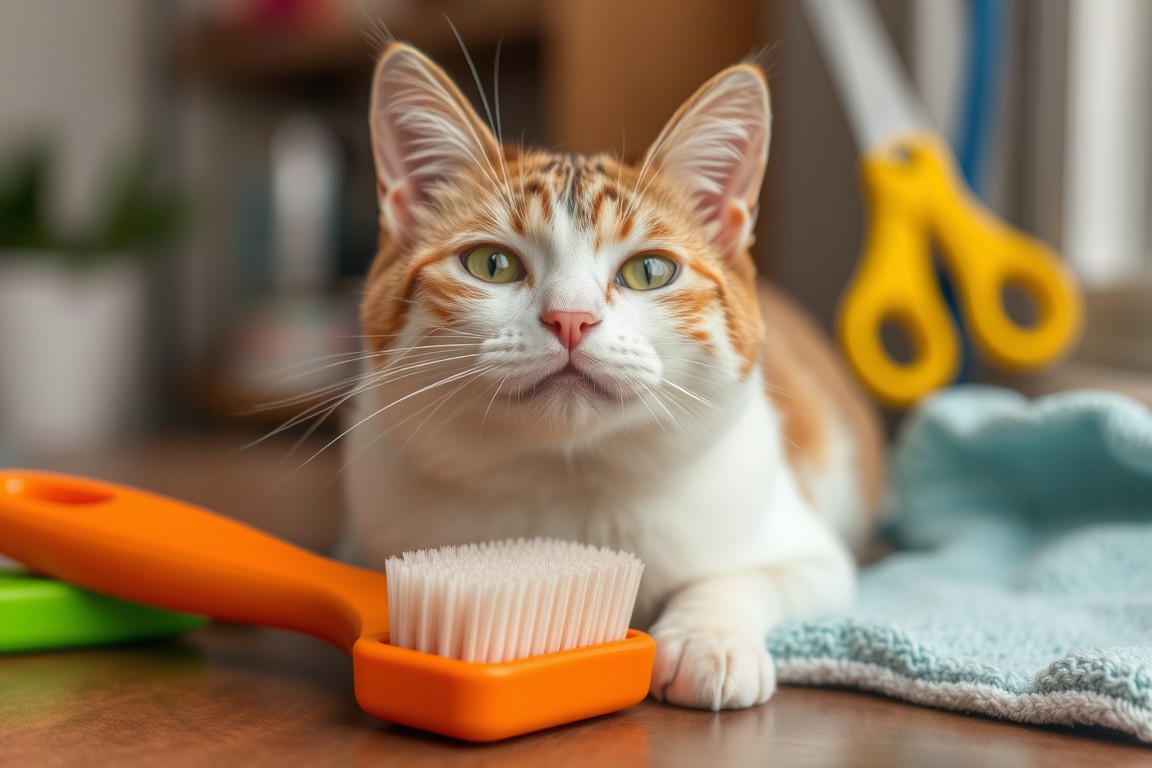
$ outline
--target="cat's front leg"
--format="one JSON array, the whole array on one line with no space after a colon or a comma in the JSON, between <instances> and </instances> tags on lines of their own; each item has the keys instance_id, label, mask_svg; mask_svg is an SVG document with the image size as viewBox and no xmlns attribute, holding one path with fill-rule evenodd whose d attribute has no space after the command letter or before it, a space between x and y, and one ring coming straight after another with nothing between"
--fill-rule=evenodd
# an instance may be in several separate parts
<instances>
[{"instance_id":1,"label":"cat's front leg","mask_svg":"<svg viewBox=\"0 0 1152 768\"><path fill-rule=\"evenodd\" d=\"M674 595L650 632L658 645L650 692L659 701L695 708L716 710L743 708L766 702L776 691L775 665L765 646L768 629L785 620L816 615L850 602L854 588L854 567L848 554L840 550L822 556L749 571L705 578L688 585Z\"/></svg>"}]
</instances>

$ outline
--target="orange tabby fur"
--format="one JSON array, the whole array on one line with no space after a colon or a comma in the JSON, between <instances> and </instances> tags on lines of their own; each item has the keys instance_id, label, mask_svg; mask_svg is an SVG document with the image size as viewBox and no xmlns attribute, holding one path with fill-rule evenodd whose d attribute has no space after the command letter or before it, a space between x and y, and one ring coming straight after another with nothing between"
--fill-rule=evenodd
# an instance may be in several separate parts
<instances>
[{"instance_id":1,"label":"orange tabby fur","mask_svg":"<svg viewBox=\"0 0 1152 768\"><path fill-rule=\"evenodd\" d=\"M674 241L693 249L702 257L687 266L710 283L709 290L667 293L658 299L672 310L684 334L708 347L707 336L697 325L711 306L722 306L729 338L742 360L741 372L747 376L757 361L763 365L768 395L782 415L787 454L795 468L822 471L829 460L828 442L836 428L849 430L859 447L855 455L860 486L873 516L880 497L884 470L883 432L874 407L851 377L826 336L790 298L757 276L752 256L745 247L725 264L699 237L686 204L657 180L649 180L643 191L645 206L634 210L640 169L607 155L577 157L533 151L521 154L514 146L503 147L503 174L514 180L512 226L521 234L546 225L559 198L571 194L577 218L597 226L597 249L604 238L624 238L638 225L654 240ZM406 252L382 227L381 245L368 279L361 317L372 350L384 351L394 339L417 295L430 304L443 324L451 327L456 305L479 297L477 289L426 271L426 267L453 255L440 250ZM453 233L490 226L484 210L471 210L462 195L455 215L442 217L426 240L450 239ZM620 287L609 283L605 297L609 304ZM805 472L798 472L804 492L812 500Z\"/></svg>"},{"instance_id":2,"label":"orange tabby fur","mask_svg":"<svg viewBox=\"0 0 1152 768\"><path fill-rule=\"evenodd\" d=\"M758 282L749 246L770 138L771 112L764 75L748 63L731 67L704 84L675 114L640 163L501 146L442 70L413 48L396 44L383 53L374 83L371 115L381 208L381 244L362 309L368 369L356 384L356 422L348 432L348 492L355 544L373 565L400 551L498 537L549 536L633 551L647 564L632 621L650 629L658 647L650 690L659 700L716 710L764 703L775 691L774 663L762 640L772 626L843 607L853 596L854 570L847 544L859 545L869 532L880 485L883 450L877 418L817 328L777 291ZM477 268L474 255L502 259ZM643 265L643 283L627 266Z\"/></svg>"}]
</instances>

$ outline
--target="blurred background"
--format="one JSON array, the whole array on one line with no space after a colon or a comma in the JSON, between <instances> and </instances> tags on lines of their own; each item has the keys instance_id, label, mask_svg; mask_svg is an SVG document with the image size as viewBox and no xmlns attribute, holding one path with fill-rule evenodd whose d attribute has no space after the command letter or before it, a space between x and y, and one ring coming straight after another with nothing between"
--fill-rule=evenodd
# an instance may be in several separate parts
<instances>
[{"instance_id":1,"label":"blurred background","mask_svg":"<svg viewBox=\"0 0 1152 768\"><path fill-rule=\"evenodd\" d=\"M185 477L206 452L227 455L308 411L311 394L355 373L332 356L355 352L360 281L375 251L376 210L366 111L373 56L382 27L439 60L478 103L464 56L447 19L458 29L490 94L499 49L499 99L505 135L565 151L617 150L638 157L681 101L718 69L756 53L767 63L773 95L774 136L755 249L764 274L784 285L828 328L860 247L864 221L856 173L856 150L825 66L796 0L100 0L0 0L0 464L46 464L133 478L111 467L153 463L153 474ZM996 379L1032 392L1086 385L1152 392L1152 130L1149 93L1152 4L1139 0L882 0L877 3L938 127L951 139L976 190L997 213L1060 249L1088 290L1088 326L1078 353L1058 369L1023 379ZM299 448L275 438L259 463L222 464L218 472L291 474L338 432L331 418ZM330 478L340 465L327 451L320 471Z\"/></svg>"}]
</instances>

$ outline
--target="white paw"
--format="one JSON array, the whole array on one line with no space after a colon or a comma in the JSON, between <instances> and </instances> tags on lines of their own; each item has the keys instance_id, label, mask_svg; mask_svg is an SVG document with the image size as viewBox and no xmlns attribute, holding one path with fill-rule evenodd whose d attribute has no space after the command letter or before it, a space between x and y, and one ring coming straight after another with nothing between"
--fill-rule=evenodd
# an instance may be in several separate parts
<instances>
[{"instance_id":1,"label":"white paw","mask_svg":"<svg viewBox=\"0 0 1152 768\"><path fill-rule=\"evenodd\" d=\"M716 710L744 708L767 702L777 689L774 664L763 640L737 632L678 628L670 626L653 628L657 649L650 692L659 701L695 708Z\"/></svg>"}]
</instances>

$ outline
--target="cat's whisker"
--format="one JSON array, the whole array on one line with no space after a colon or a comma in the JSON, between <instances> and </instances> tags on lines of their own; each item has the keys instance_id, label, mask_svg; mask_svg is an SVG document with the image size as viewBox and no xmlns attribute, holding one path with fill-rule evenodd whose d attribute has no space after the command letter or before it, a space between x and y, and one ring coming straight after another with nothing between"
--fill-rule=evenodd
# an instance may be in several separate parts
<instances>
[{"instance_id":1,"label":"cat's whisker","mask_svg":"<svg viewBox=\"0 0 1152 768\"><path fill-rule=\"evenodd\" d=\"M323 413L315 418L312 423L304 433L296 442L289 453L294 453L315 431L322 424L341 406L353 397L365 391L411 376L425 374L423 370L414 373L410 372L400 376L389 376L399 371L382 369L374 375L366 375L362 384L345 393L329 398L319 405L308 410L315 412L321 410L325 404L332 403ZM306 420L298 417L294 422L287 424L283 428L290 428ZM431 363L425 363L418 367L423 368ZM399 370L409 370L411 366L407 366Z\"/></svg>"},{"instance_id":2,"label":"cat's whisker","mask_svg":"<svg viewBox=\"0 0 1152 768\"><path fill-rule=\"evenodd\" d=\"M760 382L765 390L777 393L783 396L788 397L796 402L806 404L814 402L812 398L803 395L793 390L788 389L767 381ZM720 366L702 361L663 354L660 354L663 359L676 361L699 366L716 371L725 372L725 369ZM699 379L706 378L685 372L680 372L680 375L688 376Z\"/></svg>"},{"instance_id":3,"label":"cat's whisker","mask_svg":"<svg viewBox=\"0 0 1152 768\"><path fill-rule=\"evenodd\" d=\"M468 344L421 347L414 347L402 350L391 351L383 357L385 361L376 366L374 370L394 370L398 365L422 361L431 358L440 358L446 355L452 355L468 353L479 353L479 345L470 343Z\"/></svg>"},{"instance_id":4,"label":"cat's whisker","mask_svg":"<svg viewBox=\"0 0 1152 768\"><path fill-rule=\"evenodd\" d=\"M468 342L440 343L441 344L419 344L406 347L392 347L384 349L378 354L383 355L388 355L397 354L403 352L438 349L466 347L475 347L480 346L475 342L470 341Z\"/></svg>"},{"instance_id":5,"label":"cat's whisker","mask_svg":"<svg viewBox=\"0 0 1152 768\"><path fill-rule=\"evenodd\" d=\"M399 447L397 453L405 455L409 444L415 436L423 432L428 422L455 394L481 376L487 369L477 372L475 376L465 379L447 392L440 392L435 400L427 406L420 409L419 413L427 412L422 421L411 431L409 435ZM430 433L426 434L424 440L419 448L409 455L417 456L423 451L432 435L444 425L452 416L448 416L435 425Z\"/></svg>"},{"instance_id":6,"label":"cat's whisker","mask_svg":"<svg viewBox=\"0 0 1152 768\"><path fill-rule=\"evenodd\" d=\"M664 398L658 397L648 385L641 384L645 391L652 395L653 399L656 403L668 416L669 421L677 430L682 438L687 439L686 434L676 418L668 408L664 401Z\"/></svg>"},{"instance_id":7,"label":"cat's whisker","mask_svg":"<svg viewBox=\"0 0 1152 768\"><path fill-rule=\"evenodd\" d=\"M496 125L495 127L497 142L503 148L503 141L501 117L499 92L499 83L500 61L503 41L503 37L498 39L494 59L494 70L493 79L495 114ZM507 173L505 165L505 174Z\"/></svg>"},{"instance_id":8,"label":"cat's whisker","mask_svg":"<svg viewBox=\"0 0 1152 768\"><path fill-rule=\"evenodd\" d=\"M371 387L374 383L370 377L361 377L360 383L350 387L347 391L339 393L311 406L302 412L293 416L261 437L243 446L242 449L249 449L295 427L311 419L315 419L314 423L306 436L310 434L317 426L325 421L344 403L357 394ZM293 451L298 447L301 440L293 447Z\"/></svg>"},{"instance_id":9,"label":"cat's whisker","mask_svg":"<svg viewBox=\"0 0 1152 768\"><path fill-rule=\"evenodd\" d=\"M397 429L422 414L439 401L433 401L388 427L382 430L342 464L333 477L332 482L341 476L359 457ZM381 411L377 411L347 430L340 438L360 426L363 422L372 418ZM483 369L476 368L477 376L483 373Z\"/></svg>"},{"instance_id":10,"label":"cat's whisker","mask_svg":"<svg viewBox=\"0 0 1152 768\"><path fill-rule=\"evenodd\" d=\"M293 370L298 371L290 376L278 376L278 384L261 387L253 385L248 391L254 394L257 389L271 390L329 369L345 365L357 364L380 355L377 353L369 353L358 352L349 354L349 358L314 366L306 370L297 370L302 367L344 356L345 353L326 356L294 364L272 372L273 375L286 373ZM356 380L360 373L328 384L318 389L306 393L269 400L262 400L248 408L236 411L236 415L247 416L259 414L310 401L316 397L341 388Z\"/></svg>"},{"instance_id":11,"label":"cat's whisker","mask_svg":"<svg viewBox=\"0 0 1152 768\"><path fill-rule=\"evenodd\" d=\"M665 138L666 131L662 131L653 145L649 150L636 177L625 213L625 218L633 216L638 199L640 185L644 182L647 173L652 159L658 151Z\"/></svg>"},{"instance_id":12,"label":"cat's whisker","mask_svg":"<svg viewBox=\"0 0 1152 768\"><path fill-rule=\"evenodd\" d=\"M705 434L712 429L712 422L706 421L698 409L691 407L691 402L674 390L670 390L665 392L670 403L675 406L682 415L682 417L691 421L698 434Z\"/></svg>"},{"instance_id":13,"label":"cat's whisker","mask_svg":"<svg viewBox=\"0 0 1152 768\"><path fill-rule=\"evenodd\" d=\"M459 392L493 369L495 366L488 366L469 379L465 380L446 394L441 396L436 406L417 427L401 447L400 452L402 453L411 437L423 431L426 423L438 412L441 407ZM476 399L477 395L473 393L471 398L458 405L456 409L440 420L426 435L424 440L416 451L416 455L422 453L434 435L447 424L451 422L465 407Z\"/></svg>"},{"instance_id":14,"label":"cat's whisker","mask_svg":"<svg viewBox=\"0 0 1152 768\"><path fill-rule=\"evenodd\" d=\"M363 369L357 369L356 373L307 392L294 395L286 395L275 399L263 400L241 412L241 415L252 415L312 400L316 397L341 388L354 382L365 375ZM298 380L308 374L299 375L285 379L276 386L281 386L285 383ZM318 368L311 372L318 372L324 368Z\"/></svg>"},{"instance_id":15,"label":"cat's whisker","mask_svg":"<svg viewBox=\"0 0 1152 768\"><path fill-rule=\"evenodd\" d=\"M386 376L390 374L413 370L439 364L461 360L472 359L483 356L484 352L474 352L465 354L453 354L447 357L434 356L431 360L420 359L400 365L385 365L378 369L379 374ZM398 364L408 358L400 358L395 362Z\"/></svg>"},{"instance_id":16,"label":"cat's whisker","mask_svg":"<svg viewBox=\"0 0 1152 768\"><path fill-rule=\"evenodd\" d=\"M260 403L247 413L257 413L282 407L309 400L320 394L343 387L348 383L355 380L359 374L326 385L318 390L303 394ZM282 378L282 383L289 383L343 365L359 364L367 360L379 359L388 357L393 351L388 351L363 354L344 360L329 363L298 372L294 375ZM445 345L445 346L474 347L474 344Z\"/></svg>"},{"instance_id":17,"label":"cat's whisker","mask_svg":"<svg viewBox=\"0 0 1152 768\"><path fill-rule=\"evenodd\" d=\"M448 376L438 381L408 393L375 410L352 425L330 440L307 459L285 479L285 481L306 467L319 456L354 430L388 410L415 397L473 374L482 369L482 367L468 369Z\"/></svg>"},{"instance_id":18,"label":"cat's whisker","mask_svg":"<svg viewBox=\"0 0 1152 768\"><path fill-rule=\"evenodd\" d=\"M287 455L292 455L313 435L320 425L324 423L347 401L359 393L359 390L346 395L339 399L320 415L314 419L312 423L295 442Z\"/></svg>"},{"instance_id":19,"label":"cat's whisker","mask_svg":"<svg viewBox=\"0 0 1152 768\"><path fill-rule=\"evenodd\" d=\"M715 386L717 383L715 377L707 376L701 374L677 370L674 375L678 378L688 378Z\"/></svg>"},{"instance_id":20,"label":"cat's whisker","mask_svg":"<svg viewBox=\"0 0 1152 768\"><path fill-rule=\"evenodd\" d=\"M243 412L244 416L269 412L304 404L311 403L314 407L318 402L322 405L336 398L368 377L371 373L359 372L354 375L309 392L269 401L265 401Z\"/></svg>"},{"instance_id":21,"label":"cat's whisker","mask_svg":"<svg viewBox=\"0 0 1152 768\"><path fill-rule=\"evenodd\" d=\"M314 418L314 422L294 448L298 448L308 437L342 405L353 397L363 392L407 378L424 374L427 368L459 360L480 357L480 353L421 361L398 367L388 367L353 377L347 389L312 406L300 414L298 414L256 440L243 447L248 449Z\"/></svg>"},{"instance_id":22,"label":"cat's whisker","mask_svg":"<svg viewBox=\"0 0 1152 768\"><path fill-rule=\"evenodd\" d=\"M491 398L485 410L481 420L480 431L480 439L483 440L484 430L487 418L495 401L499 395L501 390L505 383L512 374L512 372L508 372L496 385Z\"/></svg>"},{"instance_id":23,"label":"cat's whisker","mask_svg":"<svg viewBox=\"0 0 1152 768\"><path fill-rule=\"evenodd\" d=\"M644 393L637 388L636 384L643 388L648 394L652 394L651 390L644 385L638 382L630 385L636 395L638 400L644 405L652 416L653 422L657 424L665 435L668 434L667 429L662 421L652 409L644 397Z\"/></svg>"},{"instance_id":24,"label":"cat's whisker","mask_svg":"<svg viewBox=\"0 0 1152 768\"><path fill-rule=\"evenodd\" d=\"M817 402L815 398L805 396L791 390L766 382L761 382L766 392L778 394L791 400L796 403L806 405L811 405Z\"/></svg>"},{"instance_id":25,"label":"cat's whisker","mask_svg":"<svg viewBox=\"0 0 1152 768\"><path fill-rule=\"evenodd\" d=\"M338 385L331 385L315 392L291 398L285 398L281 401L263 407L261 411L274 410L277 405L285 407L301 403L331 392L335 393L311 405L303 411L289 418L283 423L258 439L242 447L246 449L253 447L283 432L293 428L315 416L331 404L335 404L328 412L330 413L350 397L374 385L378 377L377 372L362 372L345 380ZM329 415L325 413L324 420Z\"/></svg>"},{"instance_id":26,"label":"cat's whisker","mask_svg":"<svg viewBox=\"0 0 1152 768\"><path fill-rule=\"evenodd\" d=\"M357 362L362 359L366 359L381 353L375 352L367 352L363 349L320 356L270 370L271 375L278 376L295 371L303 367L317 363L326 363L330 361L337 361L336 365L351 362Z\"/></svg>"},{"instance_id":27,"label":"cat's whisker","mask_svg":"<svg viewBox=\"0 0 1152 768\"><path fill-rule=\"evenodd\" d=\"M689 390L667 379L662 377L661 381L665 384L672 387L696 401L716 411L722 410L716 404L709 401Z\"/></svg>"},{"instance_id":28,"label":"cat's whisker","mask_svg":"<svg viewBox=\"0 0 1152 768\"><path fill-rule=\"evenodd\" d=\"M454 338L469 339L486 339L486 335L441 327L436 327L423 334L420 338L425 338L435 335L437 339L450 339ZM335 335L331 338L364 340L395 339L410 335L407 331L386 334L351 334ZM439 333L443 331L450 331L450 333Z\"/></svg>"},{"instance_id":29,"label":"cat's whisker","mask_svg":"<svg viewBox=\"0 0 1152 768\"><path fill-rule=\"evenodd\" d=\"M676 408L682 414L681 418L690 419L694 424L695 428L703 431L707 429L707 426L691 408L674 392L666 392L667 398L667 402ZM686 432L684 440L688 439ZM679 423L679 418L676 423Z\"/></svg>"},{"instance_id":30,"label":"cat's whisker","mask_svg":"<svg viewBox=\"0 0 1152 768\"><path fill-rule=\"evenodd\" d=\"M715 371L726 378L730 376L730 370L715 363L688 358L677 357L665 354L660 354L661 360L688 364L711 371Z\"/></svg>"},{"instance_id":31,"label":"cat's whisker","mask_svg":"<svg viewBox=\"0 0 1152 768\"><path fill-rule=\"evenodd\" d=\"M493 114L475 64L460 34L449 18L448 22L464 56L477 88L488 121L489 129L497 134L496 149L502 176L502 186L498 178L492 178L500 188L506 206L510 212L515 206L507 174L507 165L505 161L499 129L493 119ZM501 176L496 171L490 158L485 157L494 177ZM478 146L484 146L479 136L473 135ZM470 131L475 135L475 130L468 121Z\"/></svg>"}]
</instances>

